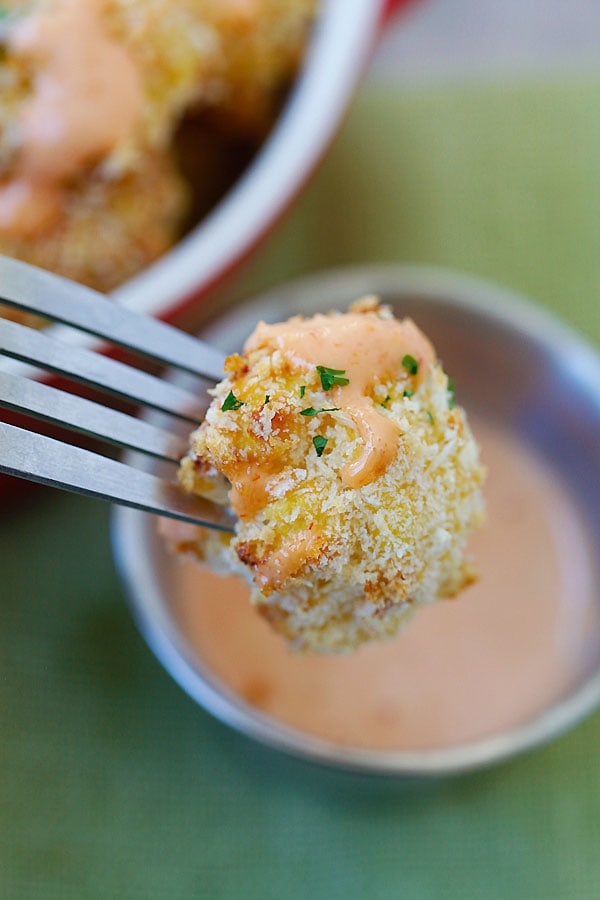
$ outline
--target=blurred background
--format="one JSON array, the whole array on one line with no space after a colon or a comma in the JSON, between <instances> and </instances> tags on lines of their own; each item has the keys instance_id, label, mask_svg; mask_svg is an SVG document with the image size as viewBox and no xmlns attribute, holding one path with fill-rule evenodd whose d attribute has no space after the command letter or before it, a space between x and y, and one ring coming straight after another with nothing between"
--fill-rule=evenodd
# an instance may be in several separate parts
<instances>
[{"instance_id":1,"label":"blurred background","mask_svg":"<svg viewBox=\"0 0 600 900\"><path fill-rule=\"evenodd\" d=\"M597 715L554 744L495 770L412 788L320 770L265 750L227 729L194 705L163 671L133 626L111 559L108 509L101 503L36 489L1 515L0 534L0 898L16 898L291 898L428 898L596 898L600 833L600 719ZM197 325L223 306L307 271L365 261L425 262L481 275L529 295L600 345L598 286L600 282L600 5L594 0L487 0L418 0L391 23L330 154L298 202L244 269L193 313Z\"/></svg>"},{"instance_id":2,"label":"blurred background","mask_svg":"<svg viewBox=\"0 0 600 900\"><path fill-rule=\"evenodd\" d=\"M587 315L590 301L596 292L600 273L600 183L598 178L599 124L597 113L600 58L600 7L591 0L576 0L567 6L555 0L509 0L500 4L470 0L419 0L397 17L384 36L348 120L328 158L297 207L256 261L243 286L260 287L300 271L351 262L388 260L432 263L479 274L517 289L550 306L599 341L600 317Z\"/></svg>"}]
</instances>

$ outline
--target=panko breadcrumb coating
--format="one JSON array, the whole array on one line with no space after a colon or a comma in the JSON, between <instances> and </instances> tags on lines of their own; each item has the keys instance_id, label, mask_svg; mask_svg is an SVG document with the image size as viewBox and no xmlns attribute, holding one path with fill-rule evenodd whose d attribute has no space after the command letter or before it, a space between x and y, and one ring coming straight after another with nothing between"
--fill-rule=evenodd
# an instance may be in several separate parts
<instances>
[{"instance_id":1,"label":"panko breadcrumb coating","mask_svg":"<svg viewBox=\"0 0 600 900\"><path fill-rule=\"evenodd\" d=\"M221 573L235 572L250 582L257 611L298 650L346 652L369 640L393 637L418 605L455 595L475 577L465 549L468 535L483 519L482 485L484 474L475 440L431 344L411 320L400 321L374 298L363 298L347 312L295 318L276 326L260 323L241 354L227 358L225 379L213 390L214 397L203 424L191 435L190 450L180 466L180 483L186 491L231 504L239 519L234 537L180 524L165 524L166 535L177 551L190 555Z\"/></svg>"},{"instance_id":2,"label":"panko breadcrumb coating","mask_svg":"<svg viewBox=\"0 0 600 900\"><path fill-rule=\"evenodd\" d=\"M220 127L260 140L272 123L284 91L296 71L313 22L316 0L5 0L0 21L0 252L53 270L107 292L158 257L179 238L190 204L173 152L173 139L184 116L199 113L214 116Z\"/></svg>"}]
</instances>

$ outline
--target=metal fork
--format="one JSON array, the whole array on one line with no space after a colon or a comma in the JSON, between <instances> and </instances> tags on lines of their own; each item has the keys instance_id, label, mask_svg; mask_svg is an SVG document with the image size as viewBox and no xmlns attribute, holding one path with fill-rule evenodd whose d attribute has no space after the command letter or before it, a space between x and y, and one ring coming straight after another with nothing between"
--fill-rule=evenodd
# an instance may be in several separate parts
<instances>
[{"instance_id":1,"label":"metal fork","mask_svg":"<svg viewBox=\"0 0 600 900\"><path fill-rule=\"evenodd\" d=\"M233 531L233 518L230 511L206 500L186 494L176 486L176 469L187 443L173 431L65 391L14 371L0 369L0 407L39 418L109 443L157 458L168 470L164 478L125 463L0 420L0 472L214 528ZM70 326L155 361L201 377L204 389L222 377L224 356L219 351L165 323L125 309L102 294L58 276L16 260L0 257L0 303ZM188 420L188 431L202 419L197 411L199 394L110 357L67 342L70 330L58 328L41 331L0 318L0 354L33 365L66 378L168 414L166 422Z\"/></svg>"}]
</instances>

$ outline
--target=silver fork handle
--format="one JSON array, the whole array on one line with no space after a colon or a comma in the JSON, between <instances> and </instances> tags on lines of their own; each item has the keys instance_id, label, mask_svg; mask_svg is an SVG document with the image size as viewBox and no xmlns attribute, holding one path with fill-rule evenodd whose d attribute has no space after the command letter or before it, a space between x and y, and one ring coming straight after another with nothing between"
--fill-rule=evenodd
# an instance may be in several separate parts
<instances>
[{"instance_id":1,"label":"silver fork handle","mask_svg":"<svg viewBox=\"0 0 600 900\"><path fill-rule=\"evenodd\" d=\"M224 355L220 351L161 321L129 310L113 301L103 294L54 274L14 259L0 256L0 303L50 318L148 356L164 363L216 381L222 379Z\"/></svg>"},{"instance_id":2,"label":"silver fork handle","mask_svg":"<svg viewBox=\"0 0 600 900\"><path fill-rule=\"evenodd\" d=\"M0 371L0 407L17 412L31 413L38 418L72 430L86 434L121 447L140 451L161 459L177 463L186 452L187 442L184 438L151 424L146 421L67 392L55 389L49 385Z\"/></svg>"},{"instance_id":3,"label":"silver fork handle","mask_svg":"<svg viewBox=\"0 0 600 900\"><path fill-rule=\"evenodd\" d=\"M106 457L0 421L0 443L1 449L0 472L71 491L100 498L153 513L229 532L234 531L234 519L229 510L193 495L186 494L174 483Z\"/></svg>"},{"instance_id":4,"label":"silver fork handle","mask_svg":"<svg viewBox=\"0 0 600 900\"><path fill-rule=\"evenodd\" d=\"M70 346L44 333L14 322L0 319L0 354L29 363L73 380L160 410L196 423L201 421L198 396L177 386L169 380L161 379L98 353L83 348Z\"/></svg>"}]
</instances>

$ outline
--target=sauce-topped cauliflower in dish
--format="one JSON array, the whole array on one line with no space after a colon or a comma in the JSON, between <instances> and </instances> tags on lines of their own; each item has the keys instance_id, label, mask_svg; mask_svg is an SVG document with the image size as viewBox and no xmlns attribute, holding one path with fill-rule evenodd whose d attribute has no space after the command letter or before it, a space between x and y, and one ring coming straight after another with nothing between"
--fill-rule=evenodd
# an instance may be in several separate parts
<instances>
[{"instance_id":1,"label":"sauce-topped cauliflower in dish","mask_svg":"<svg viewBox=\"0 0 600 900\"><path fill-rule=\"evenodd\" d=\"M202 139L194 138L192 172L183 173L183 149L175 144L183 119L192 117L209 145L211 133L234 134L256 147L275 120L285 91L298 70L314 19L316 0L4 0L0 9L0 252L52 270L102 291L109 291L152 261L176 241L189 221L192 191L186 174L193 175L199 195L221 179L219 153L202 153Z\"/></svg>"},{"instance_id":2,"label":"sauce-topped cauliflower in dish","mask_svg":"<svg viewBox=\"0 0 600 900\"><path fill-rule=\"evenodd\" d=\"M190 450L180 466L180 484L187 491L230 504L239 519L234 537L183 525L166 525L167 537L177 550L191 555L220 572L236 572L250 582L256 608L296 649L338 652L351 650L366 641L394 635L418 605L456 594L475 577L465 549L469 533L483 518L481 487L484 476L477 445L431 343L410 319L396 320L390 310L369 296L355 303L348 312L294 318L277 325L259 324L242 352L226 359L226 377L214 390L214 398L202 425L192 434Z\"/></svg>"}]
</instances>

